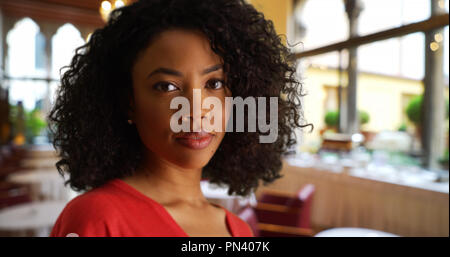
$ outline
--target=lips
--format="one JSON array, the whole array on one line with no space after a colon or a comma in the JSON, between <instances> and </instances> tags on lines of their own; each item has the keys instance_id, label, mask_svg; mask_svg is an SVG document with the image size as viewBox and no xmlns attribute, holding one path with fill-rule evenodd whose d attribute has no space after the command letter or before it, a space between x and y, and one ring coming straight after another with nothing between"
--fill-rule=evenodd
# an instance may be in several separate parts
<instances>
[{"instance_id":1,"label":"lips","mask_svg":"<svg viewBox=\"0 0 450 257\"><path fill-rule=\"evenodd\" d=\"M181 133L180 135L176 136L176 141L182 145L191 149L197 150L206 148L211 142L213 137L213 134L206 132L203 131L199 132L189 132Z\"/></svg>"}]
</instances>

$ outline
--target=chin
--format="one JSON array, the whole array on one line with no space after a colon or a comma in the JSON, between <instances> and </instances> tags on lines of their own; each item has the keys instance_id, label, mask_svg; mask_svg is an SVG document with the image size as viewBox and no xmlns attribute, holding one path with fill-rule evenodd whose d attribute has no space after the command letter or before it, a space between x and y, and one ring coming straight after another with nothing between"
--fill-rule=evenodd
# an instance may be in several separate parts
<instances>
[{"instance_id":1,"label":"chin","mask_svg":"<svg viewBox=\"0 0 450 257\"><path fill-rule=\"evenodd\" d=\"M189 151L178 151L177 154L172 154L171 157L170 162L184 169L197 169L205 167L213 156L214 155L209 152L212 152L205 149L205 151L193 151L195 152Z\"/></svg>"},{"instance_id":2,"label":"chin","mask_svg":"<svg viewBox=\"0 0 450 257\"><path fill-rule=\"evenodd\" d=\"M177 160L177 161L173 163L183 169L201 169L207 165L208 161L204 161L200 162L195 160Z\"/></svg>"}]
</instances>

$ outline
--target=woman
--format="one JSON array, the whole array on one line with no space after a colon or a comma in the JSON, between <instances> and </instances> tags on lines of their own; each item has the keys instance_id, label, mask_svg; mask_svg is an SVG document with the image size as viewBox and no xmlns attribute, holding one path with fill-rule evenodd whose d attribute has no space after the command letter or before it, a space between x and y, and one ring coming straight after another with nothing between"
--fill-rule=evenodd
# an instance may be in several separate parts
<instances>
[{"instance_id":1,"label":"woman","mask_svg":"<svg viewBox=\"0 0 450 257\"><path fill-rule=\"evenodd\" d=\"M256 190L260 179L266 184L280 177L281 157L295 142L294 128L303 127L299 123L302 118L299 99L302 85L295 79L295 65L292 56L276 34L272 23L243 0L145 0L113 11L106 26L95 31L87 44L79 48L62 80L55 104L49 116L54 136L54 146L60 151L61 160L56 164L61 175L69 174L68 184L76 191L87 191L69 202L59 217L52 231L53 236L253 236L252 231L244 221L221 206L209 203L200 190L200 179L208 179L210 183L229 186L229 193L244 196ZM228 121L224 104L226 97L279 97L278 102L278 137L274 143L260 144L259 137L264 132L224 132ZM192 103L195 90L201 94L201 98L214 97L222 102L222 129L205 132L202 128L193 132L175 132L171 126L171 119L178 110L170 108L174 97L185 97ZM180 118L184 122L189 121L190 129L201 127L209 112L203 109L196 117L192 111Z\"/></svg>"}]
</instances>

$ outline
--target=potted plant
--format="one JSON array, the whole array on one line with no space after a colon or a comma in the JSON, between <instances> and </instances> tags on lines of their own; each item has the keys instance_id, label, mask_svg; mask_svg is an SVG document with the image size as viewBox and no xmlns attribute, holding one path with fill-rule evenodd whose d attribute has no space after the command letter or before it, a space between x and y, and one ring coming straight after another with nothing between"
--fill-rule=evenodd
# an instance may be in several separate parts
<instances>
[{"instance_id":1,"label":"potted plant","mask_svg":"<svg viewBox=\"0 0 450 257\"><path fill-rule=\"evenodd\" d=\"M339 117L339 111L328 111L325 116L325 122L326 126L325 128L321 130L321 135L327 131L336 132L338 131ZM358 114L359 112L360 127L365 124L367 124L370 120L370 115L365 111L359 111ZM370 134L372 132L368 132L366 131L362 134L367 133L365 134L369 133Z\"/></svg>"},{"instance_id":2,"label":"potted plant","mask_svg":"<svg viewBox=\"0 0 450 257\"><path fill-rule=\"evenodd\" d=\"M421 129L421 114L422 102L423 98L421 95L415 97L410 100L406 109L406 113L409 120L415 125L416 131L416 135L420 140L422 134Z\"/></svg>"},{"instance_id":3,"label":"potted plant","mask_svg":"<svg viewBox=\"0 0 450 257\"><path fill-rule=\"evenodd\" d=\"M422 108L423 96L419 95L410 100L406 109L406 113L409 120L415 125L416 129L416 137L417 135L420 140L422 133L422 125L421 127L422 120L422 116L421 112ZM449 103L447 99L446 101L446 117L448 120L449 114Z\"/></svg>"},{"instance_id":4,"label":"potted plant","mask_svg":"<svg viewBox=\"0 0 450 257\"><path fill-rule=\"evenodd\" d=\"M370 116L368 112L364 111L359 111L359 115L360 125L361 126L368 123L370 120Z\"/></svg>"},{"instance_id":5,"label":"potted plant","mask_svg":"<svg viewBox=\"0 0 450 257\"><path fill-rule=\"evenodd\" d=\"M376 134L377 133L373 132L366 130L363 129L363 125L367 124L370 120L370 116L368 112L364 111L360 110L362 111L359 111L360 130L360 133L364 135L366 143L374 138Z\"/></svg>"},{"instance_id":6,"label":"potted plant","mask_svg":"<svg viewBox=\"0 0 450 257\"><path fill-rule=\"evenodd\" d=\"M321 136L322 135L327 131L333 132L337 132L338 131L339 117L339 112L337 111L328 111L325 116L325 119L324 119L326 127L320 131Z\"/></svg>"}]
</instances>

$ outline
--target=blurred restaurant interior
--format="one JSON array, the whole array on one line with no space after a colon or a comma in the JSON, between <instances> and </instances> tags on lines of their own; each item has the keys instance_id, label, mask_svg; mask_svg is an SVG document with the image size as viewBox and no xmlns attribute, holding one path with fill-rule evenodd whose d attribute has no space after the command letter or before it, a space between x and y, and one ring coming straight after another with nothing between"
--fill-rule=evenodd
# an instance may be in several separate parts
<instances>
[{"instance_id":1,"label":"blurred restaurant interior","mask_svg":"<svg viewBox=\"0 0 450 257\"><path fill-rule=\"evenodd\" d=\"M333 237L338 236L360 237L371 236L430 237L449 237L449 0L247 0L273 21L277 32L297 55L299 76L306 94L301 101L306 120L314 125L314 131L306 128L297 132L298 143L283 160L282 178L269 185L261 185L255 193L246 198L228 195L227 190L202 181L202 189L206 198L225 207L246 221L257 236ZM110 11L133 2L122 0L0 0L0 173L0 236L48 236L55 221L65 204L80 193L70 189L56 169L57 154L51 143L52 136L47 129L46 115L51 108L59 82L61 68L69 63L76 48L84 44L95 29L104 25Z\"/></svg>"}]
</instances>

